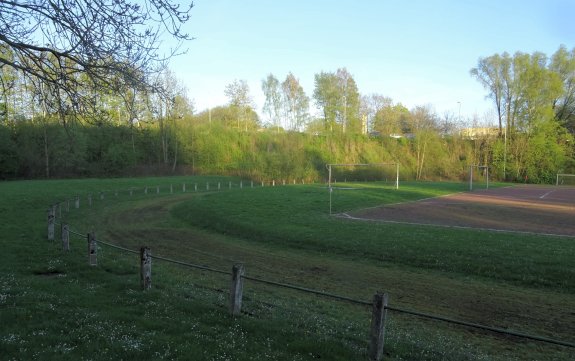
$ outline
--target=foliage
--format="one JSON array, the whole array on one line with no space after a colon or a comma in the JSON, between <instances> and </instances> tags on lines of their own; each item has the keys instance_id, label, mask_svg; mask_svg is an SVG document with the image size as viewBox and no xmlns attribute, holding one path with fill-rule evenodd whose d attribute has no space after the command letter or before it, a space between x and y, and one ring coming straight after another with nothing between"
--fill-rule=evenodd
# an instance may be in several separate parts
<instances>
[{"instance_id":1,"label":"foliage","mask_svg":"<svg viewBox=\"0 0 575 361\"><path fill-rule=\"evenodd\" d=\"M331 72L321 72L315 75L315 87L313 96L317 107L322 111L323 115L324 127L327 132L332 133L337 129L339 134L348 132L355 133L360 133L362 126L359 112L360 104L360 98L357 86L351 74L344 68L340 68L335 73Z\"/></svg>"},{"instance_id":2,"label":"foliage","mask_svg":"<svg viewBox=\"0 0 575 361\"><path fill-rule=\"evenodd\" d=\"M501 146L497 150L497 163L504 167L495 170L506 178L516 180L529 179L534 182L547 182L552 179L552 175L562 168L572 151L573 146L564 141L566 133L559 128L572 132L571 126L573 113L573 103L574 91L572 70L575 63L572 52L568 53L565 47L561 47L549 60L546 55L539 52L529 54L518 52L511 56L507 53L493 55L486 58L480 58L477 67L471 70L471 75L477 78L488 91L488 95L494 102L499 117L499 136L504 137L503 158L501 154ZM510 160L509 166L506 159Z\"/></svg>"},{"instance_id":3,"label":"foliage","mask_svg":"<svg viewBox=\"0 0 575 361\"><path fill-rule=\"evenodd\" d=\"M166 60L177 53L183 41L189 40L189 36L181 32L182 25L188 21L193 3L185 6L169 1L147 1L141 2L124 0L106 1L79 1L69 0L56 2L34 1L9 1L1 0L0 8L0 65L19 71L42 93L49 94L53 105L61 113L77 112L81 113L94 112L93 102L99 96L93 90L111 90L120 93L132 88L162 90L154 81L154 75L165 68ZM170 34L176 45L164 56L157 53L160 43L160 34Z\"/></svg>"}]
</instances>

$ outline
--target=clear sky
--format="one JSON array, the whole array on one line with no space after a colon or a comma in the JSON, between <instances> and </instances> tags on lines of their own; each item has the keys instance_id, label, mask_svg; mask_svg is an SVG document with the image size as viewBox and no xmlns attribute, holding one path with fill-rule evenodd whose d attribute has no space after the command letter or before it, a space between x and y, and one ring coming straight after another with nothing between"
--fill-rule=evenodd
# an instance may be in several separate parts
<instances>
[{"instance_id":1,"label":"clear sky","mask_svg":"<svg viewBox=\"0 0 575 361\"><path fill-rule=\"evenodd\" d=\"M344 66L353 76L361 94L377 93L391 98L409 108L430 104L440 116L447 111L467 119L475 114L482 118L494 106L485 98L486 92L478 82L469 75L469 70L476 66L479 58L507 51L507 53L540 51L550 56L563 44L569 49L575 48L575 0L347 0L195 0L191 19L184 30L196 39L187 43L188 53L172 60L170 68L185 86L198 111L226 103L225 86L237 79L246 79L259 114L265 99L261 90L261 81L271 72L282 82L290 71L298 78L307 95L312 98L315 74L324 71L333 72ZM315 112L314 100L310 111Z\"/></svg>"}]
</instances>

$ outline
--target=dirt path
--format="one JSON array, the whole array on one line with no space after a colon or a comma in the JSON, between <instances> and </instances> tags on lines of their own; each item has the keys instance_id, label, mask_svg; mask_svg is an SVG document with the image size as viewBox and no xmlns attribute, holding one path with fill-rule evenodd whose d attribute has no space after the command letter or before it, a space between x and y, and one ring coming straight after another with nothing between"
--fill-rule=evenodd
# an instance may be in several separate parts
<instances>
[{"instance_id":1,"label":"dirt path","mask_svg":"<svg viewBox=\"0 0 575 361\"><path fill-rule=\"evenodd\" d=\"M170 208L183 199L163 199L149 202L139 207L106 214L107 235L111 239L121 240L121 246L136 248L144 242L153 249L154 254L225 270L230 269L233 263L240 261L244 264L249 275L310 288L317 289L358 299L369 300L375 291L384 290L390 294L395 306L435 313L467 321L499 327L509 327L550 337L569 334L575 318L572 296L538 289L530 289L438 272L382 263L378 264L349 259L269 246L193 228L169 227ZM419 202L420 206L433 206L437 201L446 202L447 209L456 200L462 202L470 195L461 194L450 197L445 197ZM190 278L197 277L197 273L190 271Z\"/></svg>"}]
</instances>

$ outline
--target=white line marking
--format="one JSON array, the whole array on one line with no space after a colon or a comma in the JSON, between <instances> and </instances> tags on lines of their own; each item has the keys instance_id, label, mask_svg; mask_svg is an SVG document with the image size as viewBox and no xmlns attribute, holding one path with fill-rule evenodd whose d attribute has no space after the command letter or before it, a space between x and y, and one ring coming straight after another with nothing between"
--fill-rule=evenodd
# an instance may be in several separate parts
<instances>
[{"instance_id":1,"label":"white line marking","mask_svg":"<svg viewBox=\"0 0 575 361\"><path fill-rule=\"evenodd\" d=\"M550 191L546 193L539 197L541 199L545 198L546 196L554 192L556 190L550 190Z\"/></svg>"},{"instance_id":2,"label":"white line marking","mask_svg":"<svg viewBox=\"0 0 575 361\"><path fill-rule=\"evenodd\" d=\"M467 230L476 230L481 231L505 233L520 234L540 236L562 237L567 238L574 238L575 236L565 234L543 233L528 231L509 230L503 229L485 228L469 226L445 225L440 224L422 223L401 221L383 220L379 219L361 218L355 217L350 215L346 213L332 215L337 218L348 219L348 220L357 221L380 223L398 224L418 226L424 226L446 228L460 229Z\"/></svg>"}]
</instances>

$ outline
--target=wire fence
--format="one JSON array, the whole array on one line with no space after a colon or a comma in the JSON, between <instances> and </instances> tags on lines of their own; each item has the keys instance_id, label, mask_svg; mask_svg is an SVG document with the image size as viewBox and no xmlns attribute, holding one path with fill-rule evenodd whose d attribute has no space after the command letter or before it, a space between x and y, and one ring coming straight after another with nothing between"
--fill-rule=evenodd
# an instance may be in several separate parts
<instances>
[{"instance_id":1,"label":"wire fence","mask_svg":"<svg viewBox=\"0 0 575 361\"><path fill-rule=\"evenodd\" d=\"M236 277L239 282L244 280L292 290L302 292L362 306L368 306L373 307L375 313L377 294L374 298L373 302L364 301L341 295L330 293L309 288L246 275L242 272L236 275L234 273L235 266L231 272L207 266L190 263L161 256L154 256L150 255L151 258L169 263L200 270ZM448 323L521 338L572 348L575 348L575 343L566 341L558 340L511 330L483 325L451 318L445 316L426 313L388 305L386 300L381 308L381 312L390 311ZM54 205L49 208L48 223L48 238L54 240L54 232L53 228L56 217L56 206ZM94 239L94 241L100 244L129 253L142 255L142 250L139 251L120 246L112 243ZM68 233L90 240L90 234L78 232L67 227ZM381 350L377 355L369 359L378 360L381 358ZM385 319L385 313L371 316ZM381 349L383 348L383 336L381 336L381 345L375 346ZM383 333L385 325L383 323L379 332ZM374 319L372 317L372 328L374 323ZM240 305L241 303L241 290L240 292ZM209 186L205 187L209 190Z\"/></svg>"}]
</instances>

